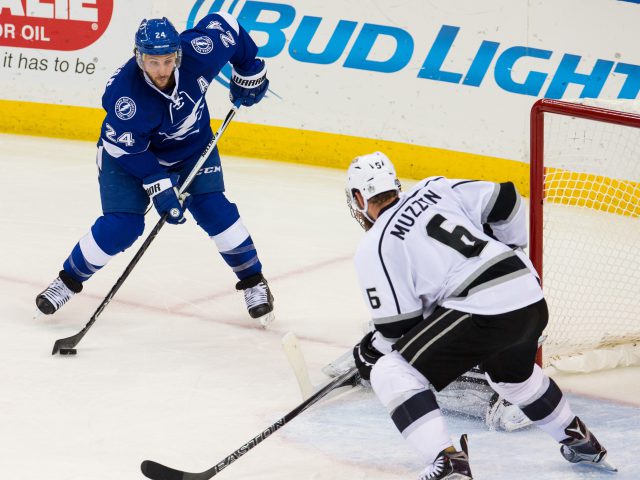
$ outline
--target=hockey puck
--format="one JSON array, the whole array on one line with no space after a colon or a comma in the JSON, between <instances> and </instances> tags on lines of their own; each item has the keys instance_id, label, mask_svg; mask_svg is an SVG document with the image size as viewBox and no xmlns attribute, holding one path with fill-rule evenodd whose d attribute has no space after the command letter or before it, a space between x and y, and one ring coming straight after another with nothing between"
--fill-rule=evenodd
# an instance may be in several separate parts
<instances>
[{"instance_id":1,"label":"hockey puck","mask_svg":"<svg viewBox=\"0 0 640 480\"><path fill-rule=\"evenodd\" d=\"M70 349L65 348L61 348L58 352L62 355L75 355L77 354L77 350L73 348L68 348Z\"/></svg>"}]
</instances>

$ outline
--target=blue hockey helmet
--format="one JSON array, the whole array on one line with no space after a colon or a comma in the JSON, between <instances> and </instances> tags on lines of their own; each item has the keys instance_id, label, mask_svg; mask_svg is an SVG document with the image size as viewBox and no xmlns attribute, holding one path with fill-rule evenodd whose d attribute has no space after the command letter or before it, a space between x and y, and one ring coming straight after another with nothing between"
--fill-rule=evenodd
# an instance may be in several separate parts
<instances>
[{"instance_id":1,"label":"blue hockey helmet","mask_svg":"<svg viewBox=\"0 0 640 480\"><path fill-rule=\"evenodd\" d=\"M137 63L142 69L142 55L165 55L173 53L177 53L176 66L180 65L182 53L181 48L181 41L178 32L170 21L165 17L158 19L143 19L135 35L135 48Z\"/></svg>"}]
</instances>

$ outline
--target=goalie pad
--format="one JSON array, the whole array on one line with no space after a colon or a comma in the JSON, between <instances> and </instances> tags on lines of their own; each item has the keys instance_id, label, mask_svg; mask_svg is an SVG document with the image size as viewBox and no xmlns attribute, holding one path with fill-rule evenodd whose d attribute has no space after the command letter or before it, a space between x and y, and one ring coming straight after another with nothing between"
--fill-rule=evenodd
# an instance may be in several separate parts
<instances>
[{"instance_id":1,"label":"goalie pad","mask_svg":"<svg viewBox=\"0 0 640 480\"><path fill-rule=\"evenodd\" d=\"M467 416L483 420L490 430L497 430L510 432L531 426L533 422L517 407L498 395L489 385L483 373L476 367L459 378L440 392L434 392L441 409L446 412ZM322 372L329 377L337 377L355 366L354 358L350 350L343 354L322 368ZM361 380L363 386L370 387L369 382Z\"/></svg>"},{"instance_id":2,"label":"goalie pad","mask_svg":"<svg viewBox=\"0 0 640 480\"><path fill-rule=\"evenodd\" d=\"M518 406L512 404L495 392L490 401L485 417L485 423L490 430L495 430L512 431L530 427L533 423L522 411Z\"/></svg>"},{"instance_id":3,"label":"goalie pad","mask_svg":"<svg viewBox=\"0 0 640 480\"><path fill-rule=\"evenodd\" d=\"M353 354L351 350L347 350L346 352L342 354L342 355L323 367L321 370L326 376L333 378L338 376L355 367L355 360Z\"/></svg>"},{"instance_id":4,"label":"goalie pad","mask_svg":"<svg viewBox=\"0 0 640 480\"><path fill-rule=\"evenodd\" d=\"M488 383L483 372L478 367L474 368L460 377L440 392L435 393L442 410L471 417L482 419L490 430L512 431L528 427L533 423L519 408L498 395Z\"/></svg>"}]
</instances>

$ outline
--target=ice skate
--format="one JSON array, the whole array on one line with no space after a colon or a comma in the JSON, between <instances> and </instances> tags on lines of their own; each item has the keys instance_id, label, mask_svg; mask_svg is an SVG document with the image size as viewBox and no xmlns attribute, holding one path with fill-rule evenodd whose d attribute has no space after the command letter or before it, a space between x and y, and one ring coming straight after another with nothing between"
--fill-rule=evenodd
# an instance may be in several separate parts
<instances>
[{"instance_id":1,"label":"ice skate","mask_svg":"<svg viewBox=\"0 0 640 480\"><path fill-rule=\"evenodd\" d=\"M575 463L585 463L614 472L618 470L605 460L607 454L607 450L601 446L596 438L577 416L574 419L564 431L570 437L560 442L562 445L560 451L564 458L570 462Z\"/></svg>"},{"instance_id":2,"label":"ice skate","mask_svg":"<svg viewBox=\"0 0 640 480\"><path fill-rule=\"evenodd\" d=\"M73 295L82 291L82 284L71 277L66 271L62 270L57 278L43 291L36 297L36 305L39 311L46 315L51 315L61 308Z\"/></svg>"},{"instance_id":3,"label":"ice skate","mask_svg":"<svg viewBox=\"0 0 640 480\"><path fill-rule=\"evenodd\" d=\"M270 290L266 279L260 273L239 281L236 285L236 289L244 291L245 300L249 314L252 318L257 319L263 327L268 326L275 318L273 311L273 306L274 298Z\"/></svg>"},{"instance_id":4,"label":"ice skate","mask_svg":"<svg viewBox=\"0 0 640 480\"><path fill-rule=\"evenodd\" d=\"M461 436L460 441L462 451L457 451L449 452L445 450L440 453L434 462L422 471L417 480L469 480L473 478L471 474L469 463L468 453L467 434Z\"/></svg>"}]
</instances>

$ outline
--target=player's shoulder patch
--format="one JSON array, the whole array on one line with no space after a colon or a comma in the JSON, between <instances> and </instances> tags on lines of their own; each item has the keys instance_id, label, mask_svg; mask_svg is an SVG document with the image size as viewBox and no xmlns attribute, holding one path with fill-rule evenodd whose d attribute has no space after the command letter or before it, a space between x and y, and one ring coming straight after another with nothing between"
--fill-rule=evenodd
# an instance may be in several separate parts
<instances>
[{"instance_id":1,"label":"player's shoulder patch","mask_svg":"<svg viewBox=\"0 0 640 480\"><path fill-rule=\"evenodd\" d=\"M114 109L117 117L122 120L128 120L132 118L135 114L137 108L134 100L126 96L122 96L116 101Z\"/></svg>"},{"instance_id":2,"label":"player's shoulder patch","mask_svg":"<svg viewBox=\"0 0 640 480\"><path fill-rule=\"evenodd\" d=\"M190 43L196 52L203 55L208 54L213 50L214 46L212 39L207 36L203 35L192 39Z\"/></svg>"}]
</instances>

